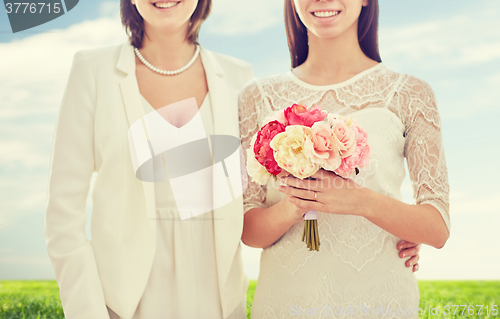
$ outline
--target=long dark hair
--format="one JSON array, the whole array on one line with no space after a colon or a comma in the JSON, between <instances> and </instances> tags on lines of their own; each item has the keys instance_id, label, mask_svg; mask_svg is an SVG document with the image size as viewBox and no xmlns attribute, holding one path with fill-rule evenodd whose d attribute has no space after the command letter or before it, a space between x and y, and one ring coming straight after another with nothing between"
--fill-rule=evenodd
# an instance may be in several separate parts
<instances>
[{"instance_id":1,"label":"long dark hair","mask_svg":"<svg viewBox=\"0 0 500 319\"><path fill-rule=\"evenodd\" d=\"M292 66L294 68L304 63L308 55L308 40L307 29L300 19L296 11L294 0L285 0L284 12L285 16L285 23L289 49L290 51ZM369 5L362 8L358 22L358 40L363 53L368 57L380 63L381 59L378 47L378 17L379 11L378 0L369 0Z\"/></svg>"},{"instance_id":2,"label":"long dark hair","mask_svg":"<svg viewBox=\"0 0 500 319\"><path fill-rule=\"evenodd\" d=\"M121 20L126 32L129 37L131 44L139 49L141 48L144 35L144 23L142 17L137 10L136 6L132 4L130 0L121 0L120 8L121 16ZM192 43L197 41L200 28L202 24L210 14L212 4L212 0L199 0L197 7L190 19L191 23L188 30L187 39Z\"/></svg>"}]
</instances>

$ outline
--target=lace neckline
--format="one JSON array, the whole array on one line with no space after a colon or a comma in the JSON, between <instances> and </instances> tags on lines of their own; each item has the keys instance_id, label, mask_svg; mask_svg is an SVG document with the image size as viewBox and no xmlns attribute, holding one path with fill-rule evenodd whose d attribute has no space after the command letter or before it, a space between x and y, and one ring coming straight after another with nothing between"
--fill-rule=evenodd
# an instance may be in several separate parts
<instances>
[{"instance_id":1,"label":"lace neckline","mask_svg":"<svg viewBox=\"0 0 500 319\"><path fill-rule=\"evenodd\" d=\"M323 90L332 89L348 85L356 81L363 76L381 68L384 64L381 62L357 74L345 81L339 83L327 85L315 85L305 82L297 77L291 70L286 73L291 79L291 80L299 85L310 89L317 90Z\"/></svg>"}]
</instances>

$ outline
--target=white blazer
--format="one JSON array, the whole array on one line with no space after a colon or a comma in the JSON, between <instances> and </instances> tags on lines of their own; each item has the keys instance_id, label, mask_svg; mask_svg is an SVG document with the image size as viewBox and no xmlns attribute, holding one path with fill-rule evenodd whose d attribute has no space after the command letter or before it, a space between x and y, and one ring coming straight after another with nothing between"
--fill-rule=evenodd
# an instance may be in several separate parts
<instances>
[{"instance_id":1,"label":"white blazer","mask_svg":"<svg viewBox=\"0 0 500 319\"><path fill-rule=\"evenodd\" d=\"M99 319L109 317L106 305L123 318L132 318L147 283L156 250L156 227L151 227L150 219L156 220L154 184L136 179L130 154L128 132L130 125L145 115L135 72L135 55L128 41L123 44L76 52L63 98L55 129L51 159L45 221L45 238L48 252L60 290L60 296L66 318ZM248 278L243 270L240 241L243 224L243 205L241 196L228 204L214 210L214 227L218 278L220 293L224 318L228 317L245 296L248 286ZM237 98L241 89L254 75L250 65L237 59L208 51L202 47L200 55L205 69L214 117L214 134L239 137L239 126ZM87 239L85 229L87 216L84 210L93 172L97 172L92 198L91 241Z\"/></svg>"}]
</instances>

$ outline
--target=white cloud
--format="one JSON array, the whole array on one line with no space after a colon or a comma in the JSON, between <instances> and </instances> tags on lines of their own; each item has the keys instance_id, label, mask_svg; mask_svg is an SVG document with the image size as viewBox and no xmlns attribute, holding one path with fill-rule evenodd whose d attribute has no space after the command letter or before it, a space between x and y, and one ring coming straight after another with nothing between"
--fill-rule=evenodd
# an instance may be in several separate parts
<instances>
[{"instance_id":1,"label":"white cloud","mask_svg":"<svg viewBox=\"0 0 500 319\"><path fill-rule=\"evenodd\" d=\"M42 33L7 43L0 43L0 53L3 58L0 62L0 67L2 71L2 82L7 82L13 85L25 84L25 87L34 82L65 78L68 74L73 55L77 50L98 47L121 42L127 38L119 20L111 18L101 18L96 20L81 22L62 30L58 29Z\"/></svg>"},{"instance_id":2,"label":"white cloud","mask_svg":"<svg viewBox=\"0 0 500 319\"><path fill-rule=\"evenodd\" d=\"M4 223L12 224L14 220L20 218L23 214L42 213L45 209L48 173L38 173L31 171L25 172L27 173L20 172L18 177L14 172L13 176L7 176L3 175L0 181L0 189L1 213Z\"/></svg>"},{"instance_id":3,"label":"white cloud","mask_svg":"<svg viewBox=\"0 0 500 319\"><path fill-rule=\"evenodd\" d=\"M33 266L40 265L46 265L47 263L47 257L39 257L19 256L8 256L10 257L6 257L0 258L0 263L3 264L16 264L35 265Z\"/></svg>"},{"instance_id":4,"label":"white cloud","mask_svg":"<svg viewBox=\"0 0 500 319\"><path fill-rule=\"evenodd\" d=\"M66 29L42 33L8 43L0 43L0 67L2 74L0 81L0 102L0 119L13 118L23 116L31 116L48 112L53 113L57 112L69 72L73 56L77 50L93 48L122 42L126 40L126 35L122 28L119 19L101 18L93 21L86 21L74 25Z\"/></svg>"},{"instance_id":5,"label":"white cloud","mask_svg":"<svg viewBox=\"0 0 500 319\"><path fill-rule=\"evenodd\" d=\"M476 214L492 213L496 213L500 214L500 194L495 194L490 196L484 197L476 197L476 196L472 198L466 194L455 195L452 192L450 197L451 203L451 208L452 216L458 214L466 214L470 216L474 216Z\"/></svg>"},{"instance_id":6,"label":"white cloud","mask_svg":"<svg viewBox=\"0 0 500 319\"><path fill-rule=\"evenodd\" d=\"M493 213L455 214L452 218L451 234L448 241L442 249L437 249L423 245L420 255L420 268L416 275L418 279L473 279L477 280L492 279L500 280L500 273L498 270L500 266L500 255L494 252L498 251L497 244L499 240L497 226L500 222L500 216L497 212Z\"/></svg>"},{"instance_id":7,"label":"white cloud","mask_svg":"<svg viewBox=\"0 0 500 319\"><path fill-rule=\"evenodd\" d=\"M99 8L100 16L103 17L119 17L120 13L120 1L104 1L100 3Z\"/></svg>"},{"instance_id":8,"label":"white cloud","mask_svg":"<svg viewBox=\"0 0 500 319\"><path fill-rule=\"evenodd\" d=\"M243 35L256 33L283 23L283 1L255 0L250 1L246 0L213 0L213 6L212 13L203 26L205 30L212 34L229 35Z\"/></svg>"},{"instance_id":9,"label":"white cloud","mask_svg":"<svg viewBox=\"0 0 500 319\"><path fill-rule=\"evenodd\" d=\"M0 166L5 167L11 163L16 163L17 165L21 165L27 168L37 167L41 165L44 166L48 166L48 159L41 154L33 151L31 143L27 141L10 140L8 141L0 141L0 147L1 153L0 162Z\"/></svg>"},{"instance_id":10,"label":"white cloud","mask_svg":"<svg viewBox=\"0 0 500 319\"><path fill-rule=\"evenodd\" d=\"M500 59L500 28L498 28L498 17L490 13L500 11L500 1L491 1L464 14L417 24L402 26L381 28L380 34L381 52L383 59L394 60L416 63L426 68L464 66L490 62L494 60Z\"/></svg>"},{"instance_id":11,"label":"white cloud","mask_svg":"<svg viewBox=\"0 0 500 319\"><path fill-rule=\"evenodd\" d=\"M493 76L492 76L488 78L488 82L489 84L497 86L497 87L500 86L500 74L498 74Z\"/></svg>"}]
</instances>

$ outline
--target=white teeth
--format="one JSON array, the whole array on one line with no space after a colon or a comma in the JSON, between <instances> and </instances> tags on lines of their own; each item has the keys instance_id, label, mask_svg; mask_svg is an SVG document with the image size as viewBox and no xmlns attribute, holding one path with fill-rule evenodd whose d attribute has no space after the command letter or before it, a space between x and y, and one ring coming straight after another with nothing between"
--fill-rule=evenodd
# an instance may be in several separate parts
<instances>
[{"instance_id":1,"label":"white teeth","mask_svg":"<svg viewBox=\"0 0 500 319\"><path fill-rule=\"evenodd\" d=\"M153 4L155 5L155 6L159 8L169 8L174 6L178 4L177 2L158 2Z\"/></svg>"},{"instance_id":2,"label":"white teeth","mask_svg":"<svg viewBox=\"0 0 500 319\"><path fill-rule=\"evenodd\" d=\"M341 12L339 11L321 11L317 12L312 13L317 17L331 17L339 14Z\"/></svg>"}]
</instances>

